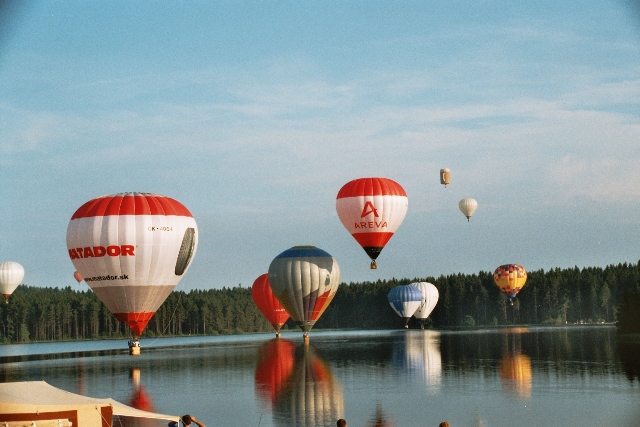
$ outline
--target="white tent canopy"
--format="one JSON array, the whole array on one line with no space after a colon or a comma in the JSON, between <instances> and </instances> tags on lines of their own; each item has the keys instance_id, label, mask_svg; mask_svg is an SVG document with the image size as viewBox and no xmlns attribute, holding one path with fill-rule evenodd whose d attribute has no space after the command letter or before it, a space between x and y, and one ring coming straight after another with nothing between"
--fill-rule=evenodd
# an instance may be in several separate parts
<instances>
[{"instance_id":1,"label":"white tent canopy","mask_svg":"<svg viewBox=\"0 0 640 427\"><path fill-rule=\"evenodd\" d=\"M62 390L52 386L44 381L35 381L31 382L16 382L0 383L0 427L19 427L23 426L36 427L111 427L113 415L178 421L180 417L169 415L159 414L136 409L118 402L112 399L103 399L87 397Z\"/></svg>"}]
</instances>

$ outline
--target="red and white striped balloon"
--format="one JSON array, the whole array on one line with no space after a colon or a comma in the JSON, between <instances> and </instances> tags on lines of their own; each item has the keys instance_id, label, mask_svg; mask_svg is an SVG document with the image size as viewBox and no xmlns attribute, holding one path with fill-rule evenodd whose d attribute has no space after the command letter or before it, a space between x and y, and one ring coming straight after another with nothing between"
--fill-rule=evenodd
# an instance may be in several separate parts
<instances>
[{"instance_id":1,"label":"red and white striped balloon","mask_svg":"<svg viewBox=\"0 0 640 427\"><path fill-rule=\"evenodd\" d=\"M401 224L406 214L408 206L408 199L405 191L401 185L390 179L373 177L353 180L344 185L338 193L336 200L336 207L337 213L343 225L362 247L372 260L371 269L377 268L375 261L381 251Z\"/></svg>"},{"instance_id":2,"label":"red and white striped balloon","mask_svg":"<svg viewBox=\"0 0 640 427\"><path fill-rule=\"evenodd\" d=\"M168 197L147 193L121 193L96 198L82 205L73 215L68 225L66 238L69 256L76 269L88 285L119 321L126 322L136 336L140 335L153 315L176 286L188 268L197 248L198 236L196 223L190 211L178 201Z\"/></svg>"}]
</instances>

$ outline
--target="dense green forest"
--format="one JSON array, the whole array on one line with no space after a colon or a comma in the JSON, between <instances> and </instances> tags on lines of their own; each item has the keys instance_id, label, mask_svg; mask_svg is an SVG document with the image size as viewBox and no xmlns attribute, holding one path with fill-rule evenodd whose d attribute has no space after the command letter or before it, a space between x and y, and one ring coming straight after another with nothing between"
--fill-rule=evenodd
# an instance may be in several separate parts
<instances>
[{"instance_id":1,"label":"dense green forest","mask_svg":"<svg viewBox=\"0 0 640 427\"><path fill-rule=\"evenodd\" d=\"M559 324L612 322L622 318L632 323L640 317L640 262L636 264L622 264L599 267L529 271L527 283L512 306L494 284L492 272L421 278L381 280L372 282L342 284L330 306L316 324L315 329L378 329L403 328L404 322L390 307L386 296L393 287L419 281L429 281L437 287L440 295L438 303L427 322L428 327L448 327L521 324ZM22 285L11 296L8 304L0 304L0 343L129 337L130 333L126 325L116 320L85 284L84 290L34 287ZM143 336L204 335L254 333L274 331L253 303L250 287L237 286L230 288L173 292L150 321ZM283 329L298 328L290 320ZM413 318L409 327L420 327Z\"/></svg>"}]
</instances>

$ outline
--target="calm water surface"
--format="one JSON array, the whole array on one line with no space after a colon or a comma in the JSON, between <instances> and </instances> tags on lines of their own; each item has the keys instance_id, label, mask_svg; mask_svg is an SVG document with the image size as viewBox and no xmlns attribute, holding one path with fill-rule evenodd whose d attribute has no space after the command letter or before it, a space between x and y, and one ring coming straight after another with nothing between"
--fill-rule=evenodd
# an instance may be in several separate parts
<instances>
[{"instance_id":1,"label":"calm water surface","mask_svg":"<svg viewBox=\"0 0 640 427\"><path fill-rule=\"evenodd\" d=\"M640 346L617 344L614 327L520 328L466 332L443 332L424 330L345 332L311 331L310 345L304 346L300 332L283 333L279 341L271 335L142 339L142 356L134 357L127 355L126 341L106 341L0 346L0 382L42 380L68 391L94 397L110 397L137 408L175 415L191 413L210 427L223 426L297 427L334 426L337 418L346 418L350 427L385 426L408 427L430 427L446 419L453 426L640 426ZM161 427L167 424L121 418L115 425Z\"/></svg>"}]
</instances>

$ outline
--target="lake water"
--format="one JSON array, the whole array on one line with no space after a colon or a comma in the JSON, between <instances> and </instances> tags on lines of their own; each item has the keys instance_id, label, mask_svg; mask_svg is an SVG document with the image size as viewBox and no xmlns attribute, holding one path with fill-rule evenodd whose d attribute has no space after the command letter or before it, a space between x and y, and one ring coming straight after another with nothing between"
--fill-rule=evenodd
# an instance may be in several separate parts
<instances>
[{"instance_id":1,"label":"lake water","mask_svg":"<svg viewBox=\"0 0 640 427\"><path fill-rule=\"evenodd\" d=\"M68 391L94 397L110 397L134 407L172 415L193 414L209 427L228 426L264 427L335 426L336 419L344 417L350 427L386 426L405 427L431 427L446 419L453 426L640 426L640 345L623 345L616 342L614 327L578 327L560 328L518 328L464 332L420 330L337 332L311 331L309 345L304 345L301 332L285 332L278 341L271 335L142 339L142 356L128 356L126 341L100 341L0 346L0 382L42 380ZM161 427L166 423L121 419L113 425Z\"/></svg>"}]
</instances>

